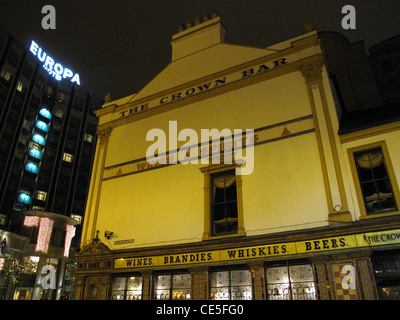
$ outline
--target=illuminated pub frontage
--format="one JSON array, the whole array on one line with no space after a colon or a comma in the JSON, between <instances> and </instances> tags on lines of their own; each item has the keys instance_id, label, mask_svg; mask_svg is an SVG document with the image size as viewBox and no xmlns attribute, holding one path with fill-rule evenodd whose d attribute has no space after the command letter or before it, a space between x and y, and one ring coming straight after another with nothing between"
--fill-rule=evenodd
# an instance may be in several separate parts
<instances>
[{"instance_id":1,"label":"illuminated pub frontage","mask_svg":"<svg viewBox=\"0 0 400 320\"><path fill-rule=\"evenodd\" d=\"M341 126L341 121L354 114L345 111L339 72L327 66L320 35L309 25L303 35L266 48L254 48L224 43L225 27L221 18L215 13L180 27L179 32L172 37L172 62L138 93L116 101L108 101L96 112L99 119L97 148L93 168L76 276L76 299L93 300L358 300L396 299L399 290L400 196L397 182L400 178L399 122L394 120L352 130ZM204 129L218 129L218 138L209 136L204 144ZM154 157L148 160L149 149Z\"/></svg>"}]
</instances>

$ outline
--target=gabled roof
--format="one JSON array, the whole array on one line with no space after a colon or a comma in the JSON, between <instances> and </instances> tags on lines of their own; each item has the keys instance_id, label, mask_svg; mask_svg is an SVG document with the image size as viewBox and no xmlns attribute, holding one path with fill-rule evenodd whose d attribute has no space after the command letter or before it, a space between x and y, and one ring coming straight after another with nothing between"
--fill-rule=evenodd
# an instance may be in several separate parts
<instances>
[{"instance_id":1,"label":"gabled roof","mask_svg":"<svg viewBox=\"0 0 400 320\"><path fill-rule=\"evenodd\" d=\"M277 52L272 50L220 43L211 47L182 58L172 62L163 70L141 90L137 94L133 99L138 100L159 92L161 92L222 71L240 65L244 63Z\"/></svg>"}]
</instances>

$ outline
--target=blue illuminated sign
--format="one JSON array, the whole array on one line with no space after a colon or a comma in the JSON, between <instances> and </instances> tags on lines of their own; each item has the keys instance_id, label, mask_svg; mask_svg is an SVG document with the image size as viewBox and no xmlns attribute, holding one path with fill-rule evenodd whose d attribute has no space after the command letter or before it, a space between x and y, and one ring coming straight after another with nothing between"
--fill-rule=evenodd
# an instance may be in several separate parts
<instances>
[{"instance_id":1,"label":"blue illuminated sign","mask_svg":"<svg viewBox=\"0 0 400 320\"><path fill-rule=\"evenodd\" d=\"M36 56L40 61L44 63L43 68L54 78L59 81L63 79L71 78L71 82L75 83L80 86L80 79L79 74L73 72L69 69L64 67L59 63L56 63L53 58L50 57L36 42L32 40L30 48L31 53Z\"/></svg>"}]
</instances>

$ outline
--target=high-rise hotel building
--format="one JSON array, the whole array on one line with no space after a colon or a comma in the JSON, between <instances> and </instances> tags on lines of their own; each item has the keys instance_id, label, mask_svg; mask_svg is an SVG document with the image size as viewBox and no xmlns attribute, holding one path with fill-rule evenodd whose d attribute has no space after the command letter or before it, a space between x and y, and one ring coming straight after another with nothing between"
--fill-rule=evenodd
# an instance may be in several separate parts
<instances>
[{"instance_id":1,"label":"high-rise hotel building","mask_svg":"<svg viewBox=\"0 0 400 320\"><path fill-rule=\"evenodd\" d=\"M319 34L309 25L305 34L265 48L256 48L224 43L225 27L221 18L215 13L182 26L172 38L172 61L137 94L106 103L96 113L99 118L97 145L82 236L82 249L77 258L76 299L182 299L329 300L382 299L394 297L399 292L400 204L399 182L400 178L400 120L383 114L376 116L381 108L376 80L367 78L373 75L367 57L363 58L361 45L351 46L344 37L337 34ZM374 103L359 105L369 99Z\"/></svg>"},{"instance_id":2,"label":"high-rise hotel building","mask_svg":"<svg viewBox=\"0 0 400 320\"><path fill-rule=\"evenodd\" d=\"M14 260L23 261L27 264L33 263L32 267L39 276L42 265L53 264L57 271L57 280L62 278L66 268L66 259L72 257L65 251L65 245L70 243L70 237L75 234L72 245L79 247L79 243L96 140L96 128L98 120L94 113L95 108L101 104L88 93L80 90L78 86L67 79L57 80L43 68L43 63L30 50L30 44L23 46L5 31L0 29L0 230L2 242L0 266L2 273L12 272ZM11 277L4 276L1 280L0 299L24 299L55 298L69 293L67 287L62 293L59 285L56 290L42 290L39 277L35 273L26 271L22 280L12 284ZM40 249L38 243L43 240L48 248ZM39 239L45 230L49 238ZM45 49L41 49L41 59L45 54Z\"/></svg>"}]
</instances>

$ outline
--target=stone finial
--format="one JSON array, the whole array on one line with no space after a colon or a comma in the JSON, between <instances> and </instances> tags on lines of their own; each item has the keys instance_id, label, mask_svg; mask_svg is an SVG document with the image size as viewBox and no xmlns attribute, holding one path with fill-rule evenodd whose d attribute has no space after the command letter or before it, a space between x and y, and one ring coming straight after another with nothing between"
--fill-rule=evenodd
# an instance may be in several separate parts
<instances>
[{"instance_id":1,"label":"stone finial","mask_svg":"<svg viewBox=\"0 0 400 320\"><path fill-rule=\"evenodd\" d=\"M202 21L200 17L196 17L195 20L195 25L198 25L202 23Z\"/></svg>"},{"instance_id":2,"label":"stone finial","mask_svg":"<svg viewBox=\"0 0 400 320\"><path fill-rule=\"evenodd\" d=\"M219 16L219 15L218 11L214 10L212 13L212 18L215 18Z\"/></svg>"},{"instance_id":3,"label":"stone finial","mask_svg":"<svg viewBox=\"0 0 400 320\"><path fill-rule=\"evenodd\" d=\"M314 24L308 22L308 23L305 24L305 30L307 33L310 32L315 31L315 25L312 25Z\"/></svg>"},{"instance_id":4,"label":"stone finial","mask_svg":"<svg viewBox=\"0 0 400 320\"><path fill-rule=\"evenodd\" d=\"M188 20L186 24L187 29L191 28L192 26L193 28L193 21L192 20Z\"/></svg>"},{"instance_id":5,"label":"stone finial","mask_svg":"<svg viewBox=\"0 0 400 320\"><path fill-rule=\"evenodd\" d=\"M105 99L105 103L107 103L111 101L111 97L110 92L108 92L104 99Z\"/></svg>"},{"instance_id":6,"label":"stone finial","mask_svg":"<svg viewBox=\"0 0 400 320\"><path fill-rule=\"evenodd\" d=\"M183 32L185 29L185 25L184 24L180 24L178 27L179 32Z\"/></svg>"}]
</instances>

